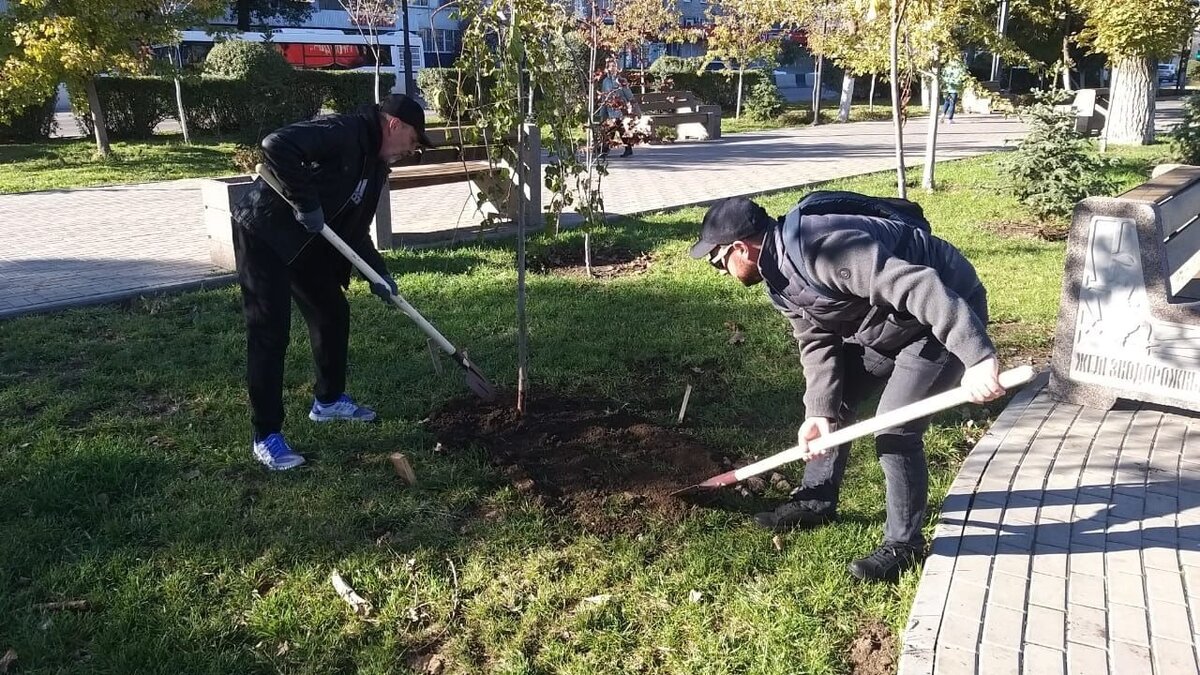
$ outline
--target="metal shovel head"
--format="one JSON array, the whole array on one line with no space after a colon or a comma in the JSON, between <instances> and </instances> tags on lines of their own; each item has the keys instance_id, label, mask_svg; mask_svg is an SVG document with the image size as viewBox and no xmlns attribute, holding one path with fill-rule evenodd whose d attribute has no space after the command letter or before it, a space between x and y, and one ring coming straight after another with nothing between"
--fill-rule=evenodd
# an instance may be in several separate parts
<instances>
[{"instance_id":1,"label":"metal shovel head","mask_svg":"<svg viewBox=\"0 0 1200 675\"><path fill-rule=\"evenodd\" d=\"M494 401L496 397L496 390L493 384L472 364L467 364L466 368L465 381L468 387L476 396L485 401L490 402Z\"/></svg>"},{"instance_id":2,"label":"metal shovel head","mask_svg":"<svg viewBox=\"0 0 1200 675\"><path fill-rule=\"evenodd\" d=\"M701 483L686 487L670 493L670 496L684 498L699 495L723 487L737 483L738 480L735 474L735 469L713 477Z\"/></svg>"}]
</instances>

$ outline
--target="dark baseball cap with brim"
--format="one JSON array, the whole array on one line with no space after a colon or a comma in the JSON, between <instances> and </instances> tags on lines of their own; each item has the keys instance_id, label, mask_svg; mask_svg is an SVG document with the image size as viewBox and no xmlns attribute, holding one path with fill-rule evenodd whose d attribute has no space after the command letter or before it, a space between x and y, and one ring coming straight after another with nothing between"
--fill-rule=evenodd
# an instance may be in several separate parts
<instances>
[{"instance_id":1,"label":"dark baseball cap with brim","mask_svg":"<svg viewBox=\"0 0 1200 675\"><path fill-rule=\"evenodd\" d=\"M391 94L379 102L378 106L380 111L396 118L414 128L421 146L427 148L434 147L425 132L425 113L421 105L411 98L403 94Z\"/></svg>"},{"instance_id":2,"label":"dark baseball cap with brim","mask_svg":"<svg viewBox=\"0 0 1200 675\"><path fill-rule=\"evenodd\" d=\"M691 247L690 253L693 258L699 259L707 257L717 248L737 241L749 239L763 234L772 224L773 220L762 207L749 199L741 197L721 199L711 206L703 219L699 241Z\"/></svg>"}]
</instances>

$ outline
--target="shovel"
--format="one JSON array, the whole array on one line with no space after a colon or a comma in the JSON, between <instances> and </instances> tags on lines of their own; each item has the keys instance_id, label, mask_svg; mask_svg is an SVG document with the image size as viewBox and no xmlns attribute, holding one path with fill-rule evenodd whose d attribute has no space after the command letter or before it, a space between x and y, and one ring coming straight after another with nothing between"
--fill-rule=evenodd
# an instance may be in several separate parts
<instances>
[{"instance_id":1,"label":"shovel","mask_svg":"<svg viewBox=\"0 0 1200 675\"><path fill-rule=\"evenodd\" d=\"M469 389L480 398L486 401L494 400L496 393L495 388L485 375L470 361L465 353L454 346L447 339L398 293L390 294L390 300L406 315L465 371L465 380ZM354 267L372 283L387 286L382 277L375 271L326 224L320 231L321 235L352 263ZM256 173L286 201L280 181L270 168L259 163L256 167Z\"/></svg>"},{"instance_id":2,"label":"shovel","mask_svg":"<svg viewBox=\"0 0 1200 675\"><path fill-rule=\"evenodd\" d=\"M969 393L961 386L835 431L738 469L720 474L698 484L675 491L672 496L690 496L712 489L729 486L782 465L800 459L808 461L815 454L838 446L869 434L933 414L970 401ZM999 381L1002 387L1007 390L1028 382L1034 377L1034 370L1028 366L1021 366L999 374Z\"/></svg>"}]
</instances>

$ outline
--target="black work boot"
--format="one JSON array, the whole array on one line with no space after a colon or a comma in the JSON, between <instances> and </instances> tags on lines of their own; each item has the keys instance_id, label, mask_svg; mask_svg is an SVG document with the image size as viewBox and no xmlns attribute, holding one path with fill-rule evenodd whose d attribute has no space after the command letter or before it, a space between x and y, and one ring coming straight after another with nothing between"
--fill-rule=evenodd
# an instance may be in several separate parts
<instances>
[{"instance_id":1,"label":"black work boot","mask_svg":"<svg viewBox=\"0 0 1200 675\"><path fill-rule=\"evenodd\" d=\"M849 572L856 578L861 581L897 583L903 572L914 567L919 564L921 557L919 548L900 544L884 544L875 550L870 556L851 562L848 566Z\"/></svg>"},{"instance_id":2,"label":"black work boot","mask_svg":"<svg viewBox=\"0 0 1200 675\"><path fill-rule=\"evenodd\" d=\"M798 500L793 500L784 503L772 511L758 513L754 517L754 522L761 527L779 533L785 532L800 527L814 527L822 525L832 520L836 514L831 510L821 510L815 509L805 502Z\"/></svg>"}]
</instances>

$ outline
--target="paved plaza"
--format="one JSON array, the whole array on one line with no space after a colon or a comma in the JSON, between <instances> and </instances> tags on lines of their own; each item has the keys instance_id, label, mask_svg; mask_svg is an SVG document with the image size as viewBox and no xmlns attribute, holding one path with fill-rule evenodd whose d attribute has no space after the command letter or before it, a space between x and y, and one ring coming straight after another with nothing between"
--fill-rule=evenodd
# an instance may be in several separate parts
<instances>
[{"instance_id":1,"label":"paved plaza","mask_svg":"<svg viewBox=\"0 0 1200 675\"><path fill-rule=\"evenodd\" d=\"M203 226L199 179L0 196L0 223L39 223L39 227L7 227L0 231L0 317L114 300L148 292L226 281L229 277L211 265ZM791 188L825 180L884 170L894 165L890 122L859 123L730 135L718 141L637 148L633 158L613 158L603 189L608 212L629 215L705 202L724 197ZM395 191L392 196L393 224L397 244L469 238L476 223L467 183ZM955 124L941 127L938 159L947 160L999 150L1022 135L1021 123L995 115L983 117L961 116ZM921 161L926 120L916 119L907 126L909 163Z\"/></svg>"}]
</instances>

